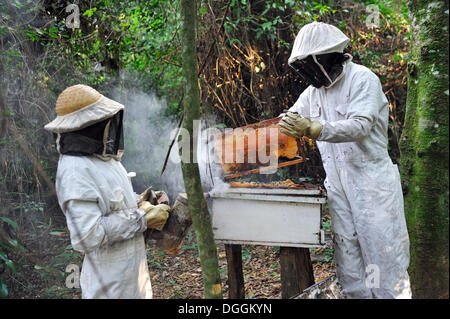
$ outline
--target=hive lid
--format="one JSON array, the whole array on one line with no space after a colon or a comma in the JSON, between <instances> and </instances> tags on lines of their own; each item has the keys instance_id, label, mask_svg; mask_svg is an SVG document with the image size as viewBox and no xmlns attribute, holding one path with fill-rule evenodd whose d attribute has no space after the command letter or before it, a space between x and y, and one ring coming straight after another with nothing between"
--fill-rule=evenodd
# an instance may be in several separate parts
<instances>
[{"instance_id":1,"label":"hive lid","mask_svg":"<svg viewBox=\"0 0 450 319\"><path fill-rule=\"evenodd\" d=\"M322 191L319 189L292 189L270 188L230 188L225 190L221 190L220 193L233 194L248 194L271 195L280 195L301 196L315 196L322 195Z\"/></svg>"}]
</instances>

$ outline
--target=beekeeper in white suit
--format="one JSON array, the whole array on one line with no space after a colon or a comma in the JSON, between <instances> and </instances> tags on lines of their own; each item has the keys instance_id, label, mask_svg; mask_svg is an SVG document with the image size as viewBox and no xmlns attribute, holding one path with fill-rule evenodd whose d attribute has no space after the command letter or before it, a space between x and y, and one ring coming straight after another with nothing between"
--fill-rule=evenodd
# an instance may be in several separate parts
<instances>
[{"instance_id":1,"label":"beekeeper in white suit","mask_svg":"<svg viewBox=\"0 0 450 319\"><path fill-rule=\"evenodd\" d=\"M325 186L327 191L334 235L337 276L347 298L411 298L411 293L407 270L409 263L409 240L403 208L403 198L398 167L392 163L387 151L389 106L378 77L366 67L353 63L351 55L343 53L350 40L337 28L326 23L314 22L304 26L298 33L288 62L310 86L301 95L280 122L283 133L297 138L307 136L316 140L326 173Z\"/></svg>"},{"instance_id":2,"label":"beekeeper in white suit","mask_svg":"<svg viewBox=\"0 0 450 319\"><path fill-rule=\"evenodd\" d=\"M93 88L83 85L75 85L64 90L57 99L56 108L57 117L44 128L55 134L57 150L61 154L59 159L56 180L56 187L59 204L66 218L73 248L85 254L80 279L82 298L152 298L152 291L146 257L143 232L148 228L159 228L163 226L168 216L169 206L161 205L154 206L144 201L138 203L138 197L133 190L130 179L120 161L123 150L122 122L124 106L102 95Z\"/></svg>"}]
</instances>

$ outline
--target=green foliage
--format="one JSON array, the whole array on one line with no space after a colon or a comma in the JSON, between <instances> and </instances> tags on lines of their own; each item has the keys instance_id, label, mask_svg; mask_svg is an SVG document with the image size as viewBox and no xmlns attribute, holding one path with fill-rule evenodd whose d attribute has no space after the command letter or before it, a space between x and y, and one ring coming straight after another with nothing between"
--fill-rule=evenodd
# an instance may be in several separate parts
<instances>
[{"instance_id":1,"label":"green foliage","mask_svg":"<svg viewBox=\"0 0 450 319\"><path fill-rule=\"evenodd\" d=\"M408 9L406 1L396 0L366 0L361 2L365 5L376 4L380 10L382 17L387 20L385 22L390 24L395 23L393 24L403 25L409 22L409 16Z\"/></svg>"},{"instance_id":2,"label":"green foliage","mask_svg":"<svg viewBox=\"0 0 450 319\"><path fill-rule=\"evenodd\" d=\"M332 228L331 230L331 219L323 217L325 218L321 219L323 220L322 225L323 229L328 232L331 232Z\"/></svg>"},{"instance_id":3,"label":"green foliage","mask_svg":"<svg viewBox=\"0 0 450 319\"><path fill-rule=\"evenodd\" d=\"M81 83L93 86L107 95L112 88L129 88L155 92L167 99L166 115L176 116L180 114L182 83L180 34L181 22L179 0L118 0L76 1L80 8L81 26L78 30L65 27L67 1L15 1L0 1L0 62L5 72L3 82L6 89L8 121L15 125L36 154L42 167L54 178L57 157L51 136L46 136L41 127L52 115L56 97L66 86ZM295 36L304 24L314 21L328 22L337 26L346 33L352 31L352 53L356 61L367 66L379 74L384 84L391 83L392 92L406 86L400 81L405 72L390 69L392 65L406 65L410 58L405 49L410 33L405 26L409 23L406 1L392 0L314 1L277 0L273 1L230 0L224 1L200 1L199 22L198 60L202 63L213 40L217 41L203 73L210 72L213 78L224 78L221 89L228 85L242 90L225 93L224 109L217 113L217 128L233 127L277 116L280 108L289 106L302 90L285 63ZM24 213L33 226L50 228L49 223L39 219L50 206L40 197L49 190L41 186L34 169L12 136L8 135L1 141L2 157L8 164L9 174L0 178L0 196L5 197L14 213ZM47 280L49 271L58 269L80 257L70 246L53 254L51 263L44 270L41 266L27 265L43 281ZM14 251L23 249L15 239L0 244L0 265L13 274L24 266L20 260L16 260ZM381 24L379 29L368 29L363 26L368 14L364 8L373 3L380 9ZM315 175L284 168L266 179L291 179L296 182L300 176ZM47 232L51 240L65 247L68 237L59 237L64 230L54 227ZM1 217L0 223L16 231L19 224L13 217ZM52 285L43 294L48 297L58 297L66 292ZM0 296L5 297L9 294L5 279L0 276ZM221 54L226 51L230 52L229 60L245 72L237 73ZM230 9L224 21L224 31L217 30L222 21L222 15L230 1ZM240 118L241 111L235 105L243 106L244 120L232 122L226 116ZM138 148L135 137L127 136L126 145ZM213 94L207 90L202 96L203 103L213 106L208 99ZM323 219L323 229L331 231L330 219ZM245 176L243 181L260 181L260 176ZM402 120L400 113L390 127L398 127ZM163 124L148 120L149 124L164 131ZM23 178L24 189L18 190L17 176ZM185 244L185 249L198 249L196 243ZM243 249L244 258L251 258L251 250ZM325 250L325 259L332 258L332 249ZM160 176L142 176L147 180L157 180ZM223 68L231 72L229 78L220 72ZM285 82L276 82L272 78L286 77ZM271 94L278 94L279 100L271 100ZM229 79L237 79L235 83L227 84ZM402 100L401 94L391 98ZM156 138L152 143L161 143Z\"/></svg>"},{"instance_id":4,"label":"green foliage","mask_svg":"<svg viewBox=\"0 0 450 319\"><path fill-rule=\"evenodd\" d=\"M251 254L252 248L254 246L249 245L251 246L244 246L242 250L242 259L245 260L250 260L252 257L252 252Z\"/></svg>"},{"instance_id":5,"label":"green foliage","mask_svg":"<svg viewBox=\"0 0 450 319\"><path fill-rule=\"evenodd\" d=\"M232 0L230 6L231 7L232 15L226 17L226 21L224 24L225 29L228 34L227 41L229 45L236 43L242 46L243 44L238 33L242 28L244 26L253 32L258 40L263 36L267 39L276 42L278 46L290 46L287 42L281 40L277 33L279 29L287 26L289 21L285 19L283 14L288 8L290 9L294 7L296 1L288 0L283 0L269 1L265 2L263 12L253 13L249 14L251 5L250 1L242 0Z\"/></svg>"},{"instance_id":6,"label":"green foliage","mask_svg":"<svg viewBox=\"0 0 450 319\"><path fill-rule=\"evenodd\" d=\"M16 267L14 263L8 256L6 252L6 248L21 248L21 247L16 240L9 239L5 242L0 241L0 266L5 267L11 271L12 273L16 273ZM2 277L0 277L0 298L6 298L9 293L7 285L5 279ZM19 226L16 222L6 217L0 217L0 227L3 227L2 223L8 224L13 230L17 230Z\"/></svg>"},{"instance_id":7,"label":"green foliage","mask_svg":"<svg viewBox=\"0 0 450 319\"><path fill-rule=\"evenodd\" d=\"M65 16L43 27L30 27L26 32L29 39L44 46L51 56L55 57L54 64L49 66L49 72L56 76L49 81L58 93L65 86L82 83L96 87L110 87L120 81L125 87L138 88L145 91L150 90L167 97L171 114L178 114L179 93L181 84L181 58L178 31L180 26L179 1L157 0L149 1L137 0L131 1L105 0L95 2L95 7L90 7L84 0L79 4L81 15L81 29L68 29L65 25ZM52 5L56 13L64 9L64 3L59 1Z\"/></svg>"},{"instance_id":8,"label":"green foliage","mask_svg":"<svg viewBox=\"0 0 450 319\"><path fill-rule=\"evenodd\" d=\"M326 248L325 250L325 254L324 261L326 262L330 262L331 260L334 265L334 259L333 261L334 255L334 249L332 248Z\"/></svg>"},{"instance_id":9,"label":"green foliage","mask_svg":"<svg viewBox=\"0 0 450 319\"><path fill-rule=\"evenodd\" d=\"M0 277L0 298L5 298L7 297L9 293L7 285L3 278Z\"/></svg>"}]
</instances>

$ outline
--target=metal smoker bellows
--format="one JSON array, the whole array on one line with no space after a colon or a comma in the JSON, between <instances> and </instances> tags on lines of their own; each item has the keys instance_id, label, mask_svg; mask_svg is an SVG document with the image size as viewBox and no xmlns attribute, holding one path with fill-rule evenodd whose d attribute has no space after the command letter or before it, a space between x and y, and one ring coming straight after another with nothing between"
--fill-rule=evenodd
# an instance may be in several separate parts
<instances>
[{"instance_id":1,"label":"metal smoker bellows","mask_svg":"<svg viewBox=\"0 0 450 319\"><path fill-rule=\"evenodd\" d=\"M219 190L214 190L209 193L212 209L212 224L216 242L228 244L244 244L295 247L321 247L325 245L325 241L321 215L323 206L326 202L326 197L321 189L306 189L297 185L297 187L275 188L232 187ZM248 137L244 138L246 130L237 130L237 133L225 134L215 137L214 148L221 147L227 143L234 144L233 153L243 152L247 154L252 147L261 148L267 148L267 141L248 142ZM277 142L281 144L278 153L278 157L286 157L290 160L297 159L277 166L285 166L299 163L298 155L301 144L294 139L278 132L279 136ZM221 165L224 172L233 177L246 175L245 169L249 170L249 163L226 163ZM277 127L278 119L273 119L245 127L243 129L253 127L256 131L272 127ZM236 138L243 138L244 144L236 143ZM236 149L235 145L244 145L244 149ZM259 169L251 169L252 174ZM250 156L244 156L245 160Z\"/></svg>"}]
</instances>

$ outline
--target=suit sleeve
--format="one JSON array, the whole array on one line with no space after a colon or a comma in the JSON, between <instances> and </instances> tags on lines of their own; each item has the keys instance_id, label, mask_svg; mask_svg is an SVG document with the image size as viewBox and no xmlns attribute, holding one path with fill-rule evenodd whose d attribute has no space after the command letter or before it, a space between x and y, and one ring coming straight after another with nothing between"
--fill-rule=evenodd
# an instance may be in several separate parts
<instances>
[{"instance_id":1,"label":"suit sleeve","mask_svg":"<svg viewBox=\"0 0 450 319\"><path fill-rule=\"evenodd\" d=\"M321 121L322 127L322 131L318 138L319 141L333 142L335 143L356 141L365 137L368 135L376 123L383 107L387 107L387 100L382 90L381 84L378 78L375 74L368 72L362 72L356 74L353 80L355 84L352 90L349 103L345 105L346 110L340 110L345 112L345 119L336 121Z\"/></svg>"},{"instance_id":2,"label":"suit sleeve","mask_svg":"<svg viewBox=\"0 0 450 319\"><path fill-rule=\"evenodd\" d=\"M296 112L304 116L309 118L310 116L309 92L309 88L308 87L299 97L292 107L288 110L291 112Z\"/></svg>"},{"instance_id":3,"label":"suit sleeve","mask_svg":"<svg viewBox=\"0 0 450 319\"><path fill-rule=\"evenodd\" d=\"M79 176L78 174L68 173L59 177L58 186L59 184L58 195L60 205L66 217L67 224L70 234L72 246L75 250L85 253L90 252L103 245L109 245L115 242L129 239L134 237L137 233L142 232L146 229L146 225L143 210L136 208L112 212L102 213L105 209L103 201L94 183L89 182L89 178Z\"/></svg>"}]
</instances>

